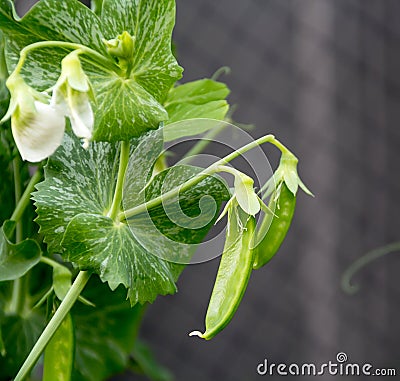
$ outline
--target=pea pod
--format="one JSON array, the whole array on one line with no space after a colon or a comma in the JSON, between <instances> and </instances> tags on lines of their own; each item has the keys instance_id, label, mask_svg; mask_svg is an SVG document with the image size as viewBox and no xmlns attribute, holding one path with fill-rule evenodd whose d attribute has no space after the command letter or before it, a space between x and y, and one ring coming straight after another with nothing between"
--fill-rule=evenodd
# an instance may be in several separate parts
<instances>
[{"instance_id":1,"label":"pea pod","mask_svg":"<svg viewBox=\"0 0 400 381\"><path fill-rule=\"evenodd\" d=\"M263 227L268 228L267 224L271 224L266 234L258 244L255 249L255 258L253 266L254 270L260 268L270 261L279 249L289 229L294 213L296 202L296 197L288 188L284 181L280 187L280 193L277 201L272 200L274 195L271 196L272 203L276 202L275 214L272 218L272 222L265 218L260 227L259 232L263 232Z\"/></svg>"},{"instance_id":2,"label":"pea pod","mask_svg":"<svg viewBox=\"0 0 400 381\"><path fill-rule=\"evenodd\" d=\"M74 355L75 350L74 343L74 333L72 317L68 314L50 341L46 348L44 356L44 362L43 381L70 381L73 367Z\"/></svg>"},{"instance_id":3,"label":"pea pod","mask_svg":"<svg viewBox=\"0 0 400 381\"><path fill-rule=\"evenodd\" d=\"M226 241L215 283L210 300L205 320L206 330L203 334L197 330L189 334L191 336L196 335L207 340L211 339L218 333L225 328L232 318L237 309L246 289L252 269L253 261L254 257L252 248L255 229L255 219L244 213L239 207L231 208L228 212L228 223Z\"/></svg>"}]
</instances>

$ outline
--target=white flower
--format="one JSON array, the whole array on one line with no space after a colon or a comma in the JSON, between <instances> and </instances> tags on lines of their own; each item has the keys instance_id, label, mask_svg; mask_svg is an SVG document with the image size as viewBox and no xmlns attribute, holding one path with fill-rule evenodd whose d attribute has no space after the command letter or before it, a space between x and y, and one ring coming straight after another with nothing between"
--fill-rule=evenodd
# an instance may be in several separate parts
<instances>
[{"instance_id":1,"label":"white flower","mask_svg":"<svg viewBox=\"0 0 400 381\"><path fill-rule=\"evenodd\" d=\"M92 90L88 79L82 68L79 58L78 52L74 51L66 56L62 61L62 67L61 74L53 90L51 105L59 110L69 117L73 131L76 136L84 139L86 146L92 135L94 120L93 112L89 100L92 95Z\"/></svg>"},{"instance_id":2,"label":"white flower","mask_svg":"<svg viewBox=\"0 0 400 381\"><path fill-rule=\"evenodd\" d=\"M223 171L234 175L234 191L232 197L226 204L224 209L218 218L216 223L224 217L229 210L233 210L239 206L248 216L255 216L262 208L265 213L272 213L269 209L257 195L254 189L254 180L250 177L232 167L220 166L218 171Z\"/></svg>"},{"instance_id":3,"label":"white flower","mask_svg":"<svg viewBox=\"0 0 400 381\"><path fill-rule=\"evenodd\" d=\"M261 207L259 199L256 194L254 190L254 180L248 176L244 174L239 172L235 179L234 183L235 193L238 203L243 210L248 214L254 216L260 211Z\"/></svg>"},{"instance_id":4,"label":"white flower","mask_svg":"<svg viewBox=\"0 0 400 381\"><path fill-rule=\"evenodd\" d=\"M12 132L15 142L23 160L34 162L40 161L51 155L61 143L63 138L65 126L65 120L63 115L59 113L50 105L46 103L47 99L45 95L38 92L25 83L19 73L13 73L7 81L7 86L10 91L11 97L9 109L2 120L3 121L11 117L11 124Z\"/></svg>"}]
</instances>

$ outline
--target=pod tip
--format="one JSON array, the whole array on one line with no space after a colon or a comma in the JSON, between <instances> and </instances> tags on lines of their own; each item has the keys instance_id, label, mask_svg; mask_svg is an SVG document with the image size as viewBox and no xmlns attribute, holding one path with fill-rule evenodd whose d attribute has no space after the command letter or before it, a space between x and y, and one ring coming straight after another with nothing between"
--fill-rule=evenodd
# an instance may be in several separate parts
<instances>
[{"instance_id":1,"label":"pod tip","mask_svg":"<svg viewBox=\"0 0 400 381\"><path fill-rule=\"evenodd\" d=\"M199 331L193 331L189 333L189 334L190 337L195 336L199 336L197 337L203 338L203 333L202 333Z\"/></svg>"}]
</instances>

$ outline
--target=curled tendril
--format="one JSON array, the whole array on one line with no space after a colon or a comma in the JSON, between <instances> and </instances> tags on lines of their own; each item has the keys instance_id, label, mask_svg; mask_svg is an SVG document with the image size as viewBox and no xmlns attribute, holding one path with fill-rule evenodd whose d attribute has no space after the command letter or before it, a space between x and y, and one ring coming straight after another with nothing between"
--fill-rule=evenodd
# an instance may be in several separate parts
<instances>
[{"instance_id":1,"label":"curled tendril","mask_svg":"<svg viewBox=\"0 0 400 381\"><path fill-rule=\"evenodd\" d=\"M388 254L400 251L400 242L395 242L373 250L369 252L351 264L344 272L342 276L341 282L341 286L344 291L349 294L354 294L358 292L360 288L360 286L356 284L351 284L351 281L354 275L360 270L374 261Z\"/></svg>"}]
</instances>

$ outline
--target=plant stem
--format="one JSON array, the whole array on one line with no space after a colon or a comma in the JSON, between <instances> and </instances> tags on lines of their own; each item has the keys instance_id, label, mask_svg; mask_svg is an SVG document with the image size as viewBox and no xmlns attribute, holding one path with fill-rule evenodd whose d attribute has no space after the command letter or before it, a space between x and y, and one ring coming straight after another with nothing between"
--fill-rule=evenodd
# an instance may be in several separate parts
<instances>
[{"instance_id":1,"label":"plant stem","mask_svg":"<svg viewBox=\"0 0 400 381\"><path fill-rule=\"evenodd\" d=\"M20 160L19 156L17 155L13 160L13 165L14 183L15 205L18 205L20 201L21 197L21 189ZM18 220L16 226L16 242L19 243L22 239L22 224L20 220Z\"/></svg>"},{"instance_id":2,"label":"plant stem","mask_svg":"<svg viewBox=\"0 0 400 381\"><path fill-rule=\"evenodd\" d=\"M43 255L40 259L40 262L44 263L53 268L57 268L60 267L64 268L66 267L62 265L58 262L48 257L44 256Z\"/></svg>"},{"instance_id":3,"label":"plant stem","mask_svg":"<svg viewBox=\"0 0 400 381\"><path fill-rule=\"evenodd\" d=\"M59 307L44 330L20 369L14 380L15 381L21 381L25 379L39 358L41 354L66 316L69 312L83 290L90 278L91 274L85 271L81 271L78 275Z\"/></svg>"},{"instance_id":4,"label":"plant stem","mask_svg":"<svg viewBox=\"0 0 400 381\"><path fill-rule=\"evenodd\" d=\"M15 209L10 219L17 222L21 219L23 213L30 202L31 193L32 193L36 184L41 180L42 176L41 170L39 168L32 177L29 182Z\"/></svg>"},{"instance_id":5,"label":"plant stem","mask_svg":"<svg viewBox=\"0 0 400 381\"><path fill-rule=\"evenodd\" d=\"M100 67L104 70L107 67L111 68L115 71L120 72L120 70L118 66L114 64L110 65L111 61L101 54L94 50L86 46L81 44L68 42L64 41L39 41L31 44L22 49L20 53L20 58L18 64L13 71L18 73L21 69L24 63L29 52L35 49L50 47L57 47L71 49L75 50L79 49L83 53L87 55L95 57L97 61L91 62L91 63Z\"/></svg>"},{"instance_id":6,"label":"plant stem","mask_svg":"<svg viewBox=\"0 0 400 381\"><path fill-rule=\"evenodd\" d=\"M10 302L10 310L12 314L20 315L22 311L24 304L24 289L22 280L23 279L19 278L14 280L13 284L11 301ZM21 168L20 164L21 164L18 154L13 160L12 165L13 165L14 187L15 201L15 205L18 205L20 203L21 195L21 177L20 172ZM19 219L16 224L16 243L22 242L22 223Z\"/></svg>"},{"instance_id":7,"label":"plant stem","mask_svg":"<svg viewBox=\"0 0 400 381\"><path fill-rule=\"evenodd\" d=\"M180 192L184 191L197 184L208 176L210 176L219 171L219 166L224 165L246 152L260 145L268 142L274 145L284 153L289 153L290 151L277 140L274 136L270 134L262 137L246 145L226 156L226 157L219 160L198 174L181 185L172 189L169 191L147 202L137 206L119 214L118 216L120 221L127 219L144 212L174 197Z\"/></svg>"},{"instance_id":8,"label":"plant stem","mask_svg":"<svg viewBox=\"0 0 400 381\"><path fill-rule=\"evenodd\" d=\"M127 167L129 162L129 158L130 144L128 141L124 141L121 143L120 160L119 165L118 176L112 204L107 216L114 220L116 219L120 212L121 206L123 187L124 180Z\"/></svg>"}]
</instances>

